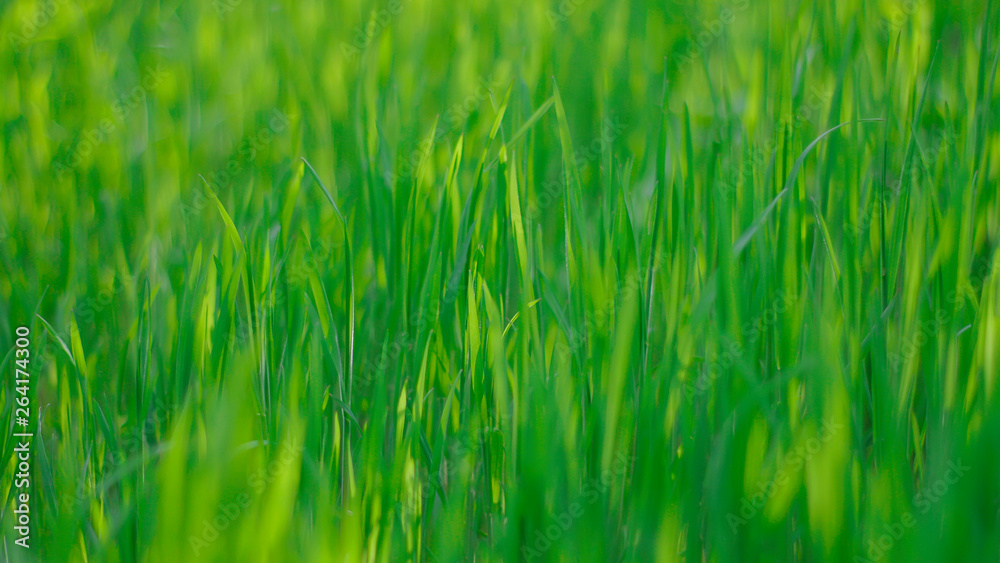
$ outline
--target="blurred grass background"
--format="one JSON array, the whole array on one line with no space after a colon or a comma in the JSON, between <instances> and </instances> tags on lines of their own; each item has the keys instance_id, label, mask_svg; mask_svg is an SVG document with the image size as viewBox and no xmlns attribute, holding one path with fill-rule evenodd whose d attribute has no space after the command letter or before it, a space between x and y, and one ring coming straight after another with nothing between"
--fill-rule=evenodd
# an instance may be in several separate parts
<instances>
[{"instance_id":1,"label":"blurred grass background","mask_svg":"<svg viewBox=\"0 0 1000 563\"><path fill-rule=\"evenodd\" d=\"M34 419L31 552L13 546L14 383L3 385L3 559L11 561L514 561L919 561L1000 559L1000 429L994 385L1000 366L1000 298L997 111L998 7L994 1L666 2L579 0L507 2L143 2L7 0L0 5L0 262L0 351L13 348L15 326L31 326ZM4 382L12 381L13 354L5 355Z\"/></svg>"}]
</instances>

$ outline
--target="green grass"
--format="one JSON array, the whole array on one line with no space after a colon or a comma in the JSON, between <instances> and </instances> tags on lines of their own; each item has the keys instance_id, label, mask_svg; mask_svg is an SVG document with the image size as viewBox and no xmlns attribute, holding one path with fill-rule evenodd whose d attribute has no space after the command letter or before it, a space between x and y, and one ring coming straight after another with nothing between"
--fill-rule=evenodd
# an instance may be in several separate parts
<instances>
[{"instance_id":1,"label":"green grass","mask_svg":"<svg viewBox=\"0 0 1000 563\"><path fill-rule=\"evenodd\" d=\"M1000 367L999 94L994 89L1000 52L1000 5L993 1L659 3L599 0L495 2L140 2L11 0L0 6L0 332L3 472L3 561L862 561L995 561L1000 555L1000 421L995 386ZM17 326L30 327L31 549L17 547L15 339Z\"/></svg>"}]
</instances>

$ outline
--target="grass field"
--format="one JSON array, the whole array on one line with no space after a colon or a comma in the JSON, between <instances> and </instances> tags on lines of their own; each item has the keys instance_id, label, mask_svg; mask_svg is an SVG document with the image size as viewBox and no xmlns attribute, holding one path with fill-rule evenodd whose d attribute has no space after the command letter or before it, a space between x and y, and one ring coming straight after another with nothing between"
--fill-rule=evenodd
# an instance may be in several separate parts
<instances>
[{"instance_id":1,"label":"grass field","mask_svg":"<svg viewBox=\"0 0 1000 563\"><path fill-rule=\"evenodd\" d=\"M1000 48L1000 3L990 0L660 2L579 0L427 2L1 0L0 10L0 293L2 561L502 561L871 562L1000 560L1000 195L1000 93L995 90Z\"/></svg>"}]
</instances>

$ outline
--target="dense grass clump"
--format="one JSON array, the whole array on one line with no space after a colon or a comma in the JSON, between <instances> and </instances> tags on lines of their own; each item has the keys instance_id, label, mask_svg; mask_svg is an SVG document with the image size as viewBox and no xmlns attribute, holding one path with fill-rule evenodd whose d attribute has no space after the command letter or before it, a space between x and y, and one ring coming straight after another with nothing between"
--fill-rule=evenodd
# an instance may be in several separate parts
<instances>
[{"instance_id":1,"label":"dense grass clump","mask_svg":"<svg viewBox=\"0 0 1000 563\"><path fill-rule=\"evenodd\" d=\"M994 90L1000 52L1000 6L994 0L658 3L622 0L318 2L11 0L0 5L0 334L3 472L3 561L996 561L1000 556L1000 415L995 385L1000 366L1000 94ZM18 547L16 339L21 325L30 328L31 548Z\"/></svg>"}]
</instances>

